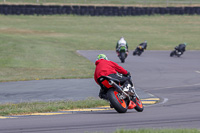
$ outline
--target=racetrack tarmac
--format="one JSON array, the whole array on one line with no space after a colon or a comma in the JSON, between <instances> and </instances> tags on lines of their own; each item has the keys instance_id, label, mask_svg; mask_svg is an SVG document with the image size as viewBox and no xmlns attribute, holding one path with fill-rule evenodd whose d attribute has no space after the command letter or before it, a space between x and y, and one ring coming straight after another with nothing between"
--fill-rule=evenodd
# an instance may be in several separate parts
<instances>
[{"instance_id":1,"label":"racetrack tarmac","mask_svg":"<svg viewBox=\"0 0 200 133\"><path fill-rule=\"evenodd\" d=\"M127 129L150 128L196 128L200 129L200 59L199 61L200 51L186 51L180 58L174 57L169 57L170 51L146 51L140 56L132 56L131 51L126 61L126 62L122 64L114 51L78 51L78 53L84 56L93 62L94 62L98 54L103 53L107 55L109 59L118 63L126 69L131 72L135 86L145 92L150 93L157 97L161 98L161 102L157 104L146 106L143 112L137 112L134 110L128 110L128 112L124 114L120 114L113 110L76 112L69 114L46 116L26 116L13 119L0 119L0 132L4 133L9 132L17 133L20 132L26 132L59 133L72 133L97 132L109 133L121 128ZM88 82L87 86L95 85L95 82ZM58 80L59 84L64 84L65 80ZM95 93L90 95L98 95L98 88ZM41 81L31 81L36 84ZM86 90L84 95L88 95ZM55 82L54 87L58 86ZM77 83L82 81L80 79Z\"/></svg>"}]
</instances>

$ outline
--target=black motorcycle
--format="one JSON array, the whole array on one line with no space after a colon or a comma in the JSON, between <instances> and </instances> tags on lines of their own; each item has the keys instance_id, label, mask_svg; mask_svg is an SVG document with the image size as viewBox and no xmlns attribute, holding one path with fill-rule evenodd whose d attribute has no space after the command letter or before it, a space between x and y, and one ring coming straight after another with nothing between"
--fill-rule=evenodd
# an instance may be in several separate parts
<instances>
[{"instance_id":1,"label":"black motorcycle","mask_svg":"<svg viewBox=\"0 0 200 133\"><path fill-rule=\"evenodd\" d=\"M133 52L133 56L138 55L139 56L144 52L144 48L142 46L138 46Z\"/></svg>"},{"instance_id":2,"label":"black motorcycle","mask_svg":"<svg viewBox=\"0 0 200 133\"><path fill-rule=\"evenodd\" d=\"M176 50L174 50L170 53L170 57L176 56L179 57L185 52L181 52L175 49Z\"/></svg>"}]
</instances>

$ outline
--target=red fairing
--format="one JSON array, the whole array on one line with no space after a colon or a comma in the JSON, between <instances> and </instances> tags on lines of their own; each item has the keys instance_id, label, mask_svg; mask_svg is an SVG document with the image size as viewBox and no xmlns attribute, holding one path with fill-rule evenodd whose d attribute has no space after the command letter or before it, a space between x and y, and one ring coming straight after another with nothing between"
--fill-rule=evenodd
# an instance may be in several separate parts
<instances>
[{"instance_id":1,"label":"red fairing","mask_svg":"<svg viewBox=\"0 0 200 133\"><path fill-rule=\"evenodd\" d=\"M132 101L130 100L129 104L128 109L132 109L136 107L136 104Z\"/></svg>"},{"instance_id":2,"label":"red fairing","mask_svg":"<svg viewBox=\"0 0 200 133\"><path fill-rule=\"evenodd\" d=\"M102 76L107 76L111 74L116 74L117 72L123 74L125 74L126 76L127 72L124 68L120 66L116 63L112 61L108 60L100 59L101 60L97 60L95 63L96 67L94 75L94 78L98 85L97 79Z\"/></svg>"},{"instance_id":3,"label":"red fairing","mask_svg":"<svg viewBox=\"0 0 200 133\"><path fill-rule=\"evenodd\" d=\"M105 87L109 89L110 88L112 87L112 84L111 86L107 80L103 80L105 81L101 82Z\"/></svg>"}]
</instances>

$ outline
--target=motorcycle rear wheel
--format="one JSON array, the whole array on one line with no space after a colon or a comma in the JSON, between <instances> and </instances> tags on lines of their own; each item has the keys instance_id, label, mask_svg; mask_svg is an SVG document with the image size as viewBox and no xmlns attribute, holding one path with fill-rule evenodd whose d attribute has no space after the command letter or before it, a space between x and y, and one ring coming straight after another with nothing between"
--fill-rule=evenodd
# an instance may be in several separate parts
<instances>
[{"instance_id":1,"label":"motorcycle rear wheel","mask_svg":"<svg viewBox=\"0 0 200 133\"><path fill-rule=\"evenodd\" d=\"M113 88L112 88L108 90L107 95L109 100L111 104L118 113L123 113L127 112L127 109L128 107L125 100L124 99L120 99L119 95L118 97L119 93Z\"/></svg>"},{"instance_id":2,"label":"motorcycle rear wheel","mask_svg":"<svg viewBox=\"0 0 200 133\"><path fill-rule=\"evenodd\" d=\"M177 57L180 57L181 55L182 54L177 54Z\"/></svg>"},{"instance_id":3,"label":"motorcycle rear wheel","mask_svg":"<svg viewBox=\"0 0 200 133\"><path fill-rule=\"evenodd\" d=\"M140 56L142 53L143 52L138 52L138 56Z\"/></svg>"}]
</instances>

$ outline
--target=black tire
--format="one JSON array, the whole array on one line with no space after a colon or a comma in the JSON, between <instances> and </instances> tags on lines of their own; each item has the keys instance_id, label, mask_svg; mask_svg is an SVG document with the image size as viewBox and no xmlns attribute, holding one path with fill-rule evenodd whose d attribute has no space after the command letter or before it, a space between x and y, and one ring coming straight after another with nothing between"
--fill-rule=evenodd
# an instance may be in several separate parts
<instances>
[{"instance_id":1,"label":"black tire","mask_svg":"<svg viewBox=\"0 0 200 133\"><path fill-rule=\"evenodd\" d=\"M136 51L134 51L133 54L133 56L136 55Z\"/></svg>"},{"instance_id":2,"label":"black tire","mask_svg":"<svg viewBox=\"0 0 200 133\"><path fill-rule=\"evenodd\" d=\"M139 112L142 112L144 109L144 107L141 101L137 96L136 99L134 101L136 104L135 110Z\"/></svg>"},{"instance_id":3,"label":"black tire","mask_svg":"<svg viewBox=\"0 0 200 133\"><path fill-rule=\"evenodd\" d=\"M126 55L125 52L121 52L120 55L121 62L124 63L125 61L126 56L125 58Z\"/></svg>"},{"instance_id":4,"label":"black tire","mask_svg":"<svg viewBox=\"0 0 200 133\"><path fill-rule=\"evenodd\" d=\"M182 54L177 53L177 57L180 57Z\"/></svg>"},{"instance_id":5,"label":"black tire","mask_svg":"<svg viewBox=\"0 0 200 133\"><path fill-rule=\"evenodd\" d=\"M175 55L175 51L173 51L170 53L170 57L173 57Z\"/></svg>"},{"instance_id":6,"label":"black tire","mask_svg":"<svg viewBox=\"0 0 200 133\"><path fill-rule=\"evenodd\" d=\"M118 92L113 88L112 88L108 90L107 95L110 102L114 109L119 113L125 113L126 112L128 107L125 100L118 99L120 98L117 96Z\"/></svg>"},{"instance_id":7,"label":"black tire","mask_svg":"<svg viewBox=\"0 0 200 133\"><path fill-rule=\"evenodd\" d=\"M143 53L141 52L142 51L138 52L138 56L139 56Z\"/></svg>"}]
</instances>

